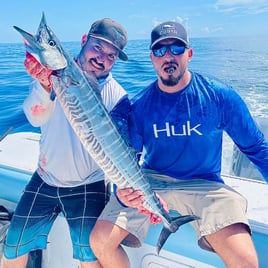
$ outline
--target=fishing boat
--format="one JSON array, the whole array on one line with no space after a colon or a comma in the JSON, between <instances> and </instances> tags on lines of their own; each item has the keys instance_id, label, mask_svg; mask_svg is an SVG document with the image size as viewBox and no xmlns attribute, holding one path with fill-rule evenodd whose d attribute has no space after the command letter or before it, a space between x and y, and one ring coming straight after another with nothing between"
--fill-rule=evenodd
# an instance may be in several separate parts
<instances>
[{"instance_id":1,"label":"fishing boat","mask_svg":"<svg viewBox=\"0 0 268 268\"><path fill-rule=\"evenodd\" d=\"M190 224L183 225L177 233L171 235L158 256L156 250L156 244L161 228L161 224L151 226L151 227L144 243L141 248L125 248L130 258L132 268L171 268L194 267L202 268L213 267L226 267L221 260L215 253L208 252L203 250L198 247L196 237L193 229ZM10 213L14 210L19 199L26 184L29 180L37 165L40 133L32 132L20 132L4 135L0 141L0 205L7 209ZM268 185L255 168L235 147L233 151L232 165L233 175L222 175L225 182L243 195L248 199L248 216L253 232L252 236L259 258L260 268L268 268L268 204L267 200L268 192ZM49 235L48 242L46 250L38 250L31 253L27 268L55 268L62 267L69 268L80 267L78 261L72 258L72 247L67 224L63 216L60 215L55 222ZM0 221L0 245L6 230L4 226L8 226L8 219ZM268 129L268 119L259 121ZM0 258L2 254L2 250L0 246Z\"/></svg>"}]
</instances>

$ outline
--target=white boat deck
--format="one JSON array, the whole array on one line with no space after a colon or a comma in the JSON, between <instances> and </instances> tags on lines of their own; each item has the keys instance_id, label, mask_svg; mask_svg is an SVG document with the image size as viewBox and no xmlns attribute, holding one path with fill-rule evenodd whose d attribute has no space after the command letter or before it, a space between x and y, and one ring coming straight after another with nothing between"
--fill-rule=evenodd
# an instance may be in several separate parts
<instances>
[{"instance_id":1,"label":"white boat deck","mask_svg":"<svg viewBox=\"0 0 268 268\"><path fill-rule=\"evenodd\" d=\"M28 172L32 173L36 168L38 159L39 149L39 142L40 134L32 132L20 132L18 133L10 134L5 137L0 143L0 166L6 166L12 168L19 169Z\"/></svg>"},{"instance_id":2,"label":"white boat deck","mask_svg":"<svg viewBox=\"0 0 268 268\"><path fill-rule=\"evenodd\" d=\"M227 184L247 198L248 202L248 218L253 221L266 224L268 225L268 204L267 200L268 194L268 185L266 182L262 181L250 180L250 179L228 176L224 176L223 174L223 178L226 183Z\"/></svg>"}]
</instances>

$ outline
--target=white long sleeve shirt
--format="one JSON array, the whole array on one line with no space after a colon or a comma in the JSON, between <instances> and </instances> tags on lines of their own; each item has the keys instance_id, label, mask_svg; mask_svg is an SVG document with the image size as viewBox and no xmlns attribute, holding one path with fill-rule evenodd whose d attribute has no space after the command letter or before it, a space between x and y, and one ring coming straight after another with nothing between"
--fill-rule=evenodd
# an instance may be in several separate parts
<instances>
[{"instance_id":1,"label":"white long sleeve shirt","mask_svg":"<svg viewBox=\"0 0 268 268\"><path fill-rule=\"evenodd\" d=\"M40 149L38 165L37 171L41 178L49 185L61 187L73 187L98 181L105 179L102 171L84 148L69 123L57 99L52 101L49 95L36 80L31 85L29 96L24 101L23 107L26 117L33 126L41 128ZM109 112L115 109L116 105L124 99L128 101L126 92L117 82L110 72L109 76L100 83L101 93L104 104ZM119 113L126 114L126 110ZM127 108L128 105L122 105Z\"/></svg>"}]
</instances>

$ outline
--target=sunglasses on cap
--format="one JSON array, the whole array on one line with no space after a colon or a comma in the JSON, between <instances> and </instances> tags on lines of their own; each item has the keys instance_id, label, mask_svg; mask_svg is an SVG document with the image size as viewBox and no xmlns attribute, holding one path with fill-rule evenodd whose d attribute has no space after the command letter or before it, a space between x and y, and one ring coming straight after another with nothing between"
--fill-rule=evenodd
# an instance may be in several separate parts
<instances>
[{"instance_id":1,"label":"sunglasses on cap","mask_svg":"<svg viewBox=\"0 0 268 268\"><path fill-rule=\"evenodd\" d=\"M152 50L153 55L156 57L163 57L166 53L167 49L174 55L180 55L184 53L186 48L185 46L181 46L174 44L170 44L172 45L161 45L155 46Z\"/></svg>"}]
</instances>

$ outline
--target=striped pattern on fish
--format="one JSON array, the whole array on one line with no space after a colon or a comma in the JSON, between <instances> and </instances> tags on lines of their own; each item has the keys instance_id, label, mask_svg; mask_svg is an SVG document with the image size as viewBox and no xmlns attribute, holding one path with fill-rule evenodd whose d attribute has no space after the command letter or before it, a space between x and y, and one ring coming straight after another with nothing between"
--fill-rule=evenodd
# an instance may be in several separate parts
<instances>
[{"instance_id":1,"label":"striped pattern on fish","mask_svg":"<svg viewBox=\"0 0 268 268\"><path fill-rule=\"evenodd\" d=\"M121 136L98 95L99 90L96 84L90 76L85 79L89 82L84 84L81 80L77 85L66 88L63 77L70 77L68 71L69 67L73 64L78 68L75 62L73 62L61 72L60 77L52 76L52 80L53 88L58 98L69 121L80 140L92 157L103 170L107 177L120 188L132 187L134 189L140 189L146 196L144 206L155 213L161 215L165 213L157 198L151 188L142 170L138 164L136 156L134 152L127 144Z\"/></svg>"},{"instance_id":2,"label":"striped pattern on fish","mask_svg":"<svg viewBox=\"0 0 268 268\"><path fill-rule=\"evenodd\" d=\"M98 87L90 77L88 79L90 86L86 83L84 84L79 82L79 85L67 88L62 81L64 81L63 77L70 77L66 73L67 68L61 73L60 78L56 76L52 76L52 82L54 90L58 98L69 121L82 143L93 158L104 171L108 178L122 188L131 187L138 189L141 185L146 189L150 189L149 185L142 171L137 163L137 158L121 136L118 131L107 111L103 105L96 91Z\"/></svg>"},{"instance_id":3,"label":"striped pattern on fish","mask_svg":"<svg viewBox=\"0 0 268 268\"><path fill-rule=\"evenodd\" d=\"M27 42L26 49L43 65L55 71L51 77L53 88L69 122L85 148L111 181L121 188L131 187L135 190L141 190L145 196L144 207L153 213L160 216L164 225L159 238L157 248L158 253L170 234L177 231L180 225L198 219L196 215L190 215L182 216L171 219L152 190L142 170L138 164L135 153L121 136L105 107L102 101L98 84L95 78L89 76L84 73L69 54L63 47L51 29L47 26L44 13L37 31L37 35L34 36L15 26L13 27L21 33Z\"/></svg>"}]
</instances>

